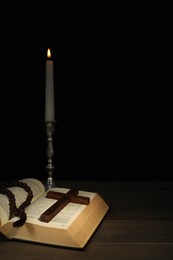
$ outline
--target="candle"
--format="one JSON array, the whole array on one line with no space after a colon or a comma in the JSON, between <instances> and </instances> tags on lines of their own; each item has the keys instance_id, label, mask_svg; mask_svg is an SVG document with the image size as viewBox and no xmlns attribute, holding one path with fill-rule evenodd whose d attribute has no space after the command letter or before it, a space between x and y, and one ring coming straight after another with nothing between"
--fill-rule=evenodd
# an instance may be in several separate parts
<instances>
[{"instance_id":1,"label":"candle","mask_svg":"<svg viewBox=\"0 0 173 260\"><path fill-rule=\"evenodd\" d=\"M46 75L45 98L45 121L48 122L54 121L54 83L53 66L53 60L51 58L51 53L49 48L47 51L46 69Z\"/></svg>"}]
</instances>

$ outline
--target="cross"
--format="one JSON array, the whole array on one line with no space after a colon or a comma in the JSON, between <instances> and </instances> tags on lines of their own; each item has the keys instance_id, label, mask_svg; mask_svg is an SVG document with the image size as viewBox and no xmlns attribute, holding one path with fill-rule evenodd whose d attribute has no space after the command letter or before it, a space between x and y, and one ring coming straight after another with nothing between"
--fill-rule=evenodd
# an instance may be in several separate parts
<instances>
[{"instance_id":1,"label":"cross","mask_svg":"<svg viewBox=\"0 0 173 260\"><path fill-rule=\"evenodd\" d=\"M57 192L53 191L49 191L47 194L47 198L57 199L58 201L56 202L51 206L43 213L42 213L40 217L40 221L44 222L48 222L47 223L54 217L70 202L75 203L87 205L90 203L90 198L81 196L78 195L78 190L74 189L72 189L65 193Z\"/></svg>"}]
</instances>

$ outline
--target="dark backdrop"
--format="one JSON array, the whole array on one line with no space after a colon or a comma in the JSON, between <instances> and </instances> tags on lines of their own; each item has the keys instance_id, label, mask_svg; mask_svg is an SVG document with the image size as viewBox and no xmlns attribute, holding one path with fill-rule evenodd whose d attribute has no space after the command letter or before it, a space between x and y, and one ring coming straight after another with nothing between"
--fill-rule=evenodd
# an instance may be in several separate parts
<instances>
[{"instance_id":1,"label":"dark backdrop","mask_svg":"<svg viewBox=\"0 0 173 260\"><path fill-rule=\"evenodd\" d=\"M165 1L154 3L154 1L120 1L115 3L110 2L94 4L69 4L65 5L48 3L29 3L18 6L12 3L8 6L4 6L1 27L1 102L0 106L1 124L1 161L0 170L2 179L27 177L31 176L39 178L46 178L46 140L44 120L45 70L46 48L51 48L54 61L55 95L55 105L56 123L54 139L54 150L55 178L60 179L148 179L171 179L172 169L172 132L171 128L172 120L172 27L172 12L169 5Z\"/></svg>"}]
</instances>

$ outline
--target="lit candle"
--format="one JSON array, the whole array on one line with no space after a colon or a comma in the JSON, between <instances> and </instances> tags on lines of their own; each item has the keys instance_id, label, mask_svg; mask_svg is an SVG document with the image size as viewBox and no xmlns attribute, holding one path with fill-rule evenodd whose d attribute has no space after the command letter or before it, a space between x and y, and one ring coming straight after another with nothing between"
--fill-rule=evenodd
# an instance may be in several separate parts
<instances>
[{"instance_id":1,"label":"lit candle","mask_svg":"<svg viewBox=\"0 0 173 260\"><path fill-rule=\"evenodd\" d=\"M54 85L53 64L53 60L51 58L51 53L49 48L47 51L46 69L46 77L45 100L45 120L46 122L50 122L54 121Z\"/></svg>"}]
</instances>

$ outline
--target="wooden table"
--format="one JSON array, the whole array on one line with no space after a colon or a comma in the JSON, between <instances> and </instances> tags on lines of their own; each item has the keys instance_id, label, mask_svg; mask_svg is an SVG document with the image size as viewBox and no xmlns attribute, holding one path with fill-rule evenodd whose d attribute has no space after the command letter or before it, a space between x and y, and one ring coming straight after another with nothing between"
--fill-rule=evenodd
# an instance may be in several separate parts
<instances>
[{"instance_id":1,"label":"wooden table","mask_svg":"<svg viewBox=\"0 0 173 260\"><path fill-rule=\"evenodd\" d=\"M71 181L59 181L58 185L70 188L75 188L83 190L98 192L109 205L110 209L103 221L89 242L85 250L79 251L42 245L16 241L7 241L4 237L0 236L0 259L14 259L18 260L33 259L45 259L49 260L56 259L65 259L76 260L80 259L99 260L103 259L108 260L136 260L151 259L164 260L173 259L173 182L149 181L90 181L86 180L80 181L75 180Z\"/></svg>"}]
</instances>

